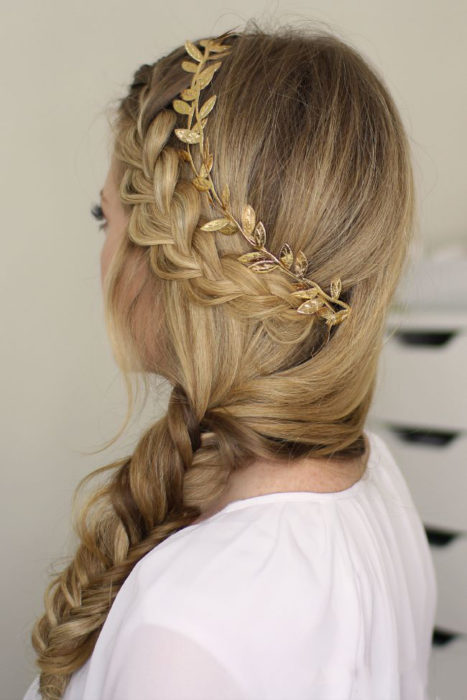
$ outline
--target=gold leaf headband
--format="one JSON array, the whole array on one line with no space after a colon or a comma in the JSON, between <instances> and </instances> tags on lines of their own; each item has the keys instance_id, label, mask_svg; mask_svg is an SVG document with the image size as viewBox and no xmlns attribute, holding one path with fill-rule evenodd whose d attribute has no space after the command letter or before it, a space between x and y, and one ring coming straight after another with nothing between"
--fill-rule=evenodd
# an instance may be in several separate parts
<instances>
[{"instance_id":1,"label":"gold leaf headband","mask_svg":"<svg viewBox=\"0 0 467 700\"><path fill-rule=\"evenodd\" d=\"M203 129L207 122L208 115L214 107L217 96L212 96L199 106L200 91L208 85L221 64L219 59L229 53L232 47L221 43L225 38L232 35L231 30L214 39L203 39L198 42L204 49L204 53L193 43L187 40L184 45L187 53L194 61L184 60L181 65L184 70L193 74L190 87L180 93L181 99L173 99L172 104L176 112L187 116L187 127L174 129L177 138L186 144L186 149L178 151L180 157L190 163L195 175L191 182L201 192L206 192L211 205L223 212L223 217L209 221L199 228L205 231L218 231L227 235L239 232L255 248L255 252L247 253L236 258L254 272L263 273L279 268L296 280L292 285L297 291L292 292L292 296L305 300L295 311L302 314L315 314L325 320L328 327L339 324L348 317L351 311L350 306L338 298L341 292L341 280L337 278L331 281L329 296L316 283L304 277L309 261L301 249L295 259L289 243L283 243L278 258L265 248L266 238L265 227L261 221L256 222L256 215L252 206L247 204L242 207L241 223L234 218L231 211L229 186L225 184L219 197L214 187L210 174L213 164L213 154L209 152L209 137L203 138ZM190 150L190 145L198 145L202 155L202 164L198 173L194 164ZM343 308L339 311L335 311L331 304L338 304ZM192 127L193 117L197 119ZM215 61L208 65L208 61Z\"/></svg>"}]
</instances>

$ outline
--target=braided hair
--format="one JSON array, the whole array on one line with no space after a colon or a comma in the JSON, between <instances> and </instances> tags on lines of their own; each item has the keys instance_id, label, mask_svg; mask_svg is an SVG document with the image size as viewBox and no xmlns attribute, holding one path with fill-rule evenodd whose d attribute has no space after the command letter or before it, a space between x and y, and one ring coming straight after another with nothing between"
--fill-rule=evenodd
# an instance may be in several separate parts
<instances>
[{"instance_id":1,"label":"braided hair","mask_svg":"<svg viewBox=\"0 0 467 700\"><path fill-rule=\"evenodd\" d=\"M137 70L127 95L119 101L112 127L120 200L128 217L128 227L112 260L105 284L105 307L108 332L132 402L131 374L144 381L146 392L155 377L163 377L171 388L166 412L141 433L132 453L92 472L79 484L80 488L98 474L106 477L76 516L77 550L46 588L44 612L32 631L43 700L61 699L72 674L89 659L115 597L136 563L167 537L192 523L222 492L232 471L245 468L254 461L328 456L345 461L361 455L365 449L363 429L372 398L388 308L406 260L414 219L413 182L408 143L399 114L381 78L358 52L327 32L285 27L265 32L252 20L243 32L229 39L233 47L208 89L217 94L216 113L205 129L216 161L210 176L218 183L229 182L232 211L238 213L243 202L250 201L265 223L271 248L278 252L285 238L307 254L313 278L326 287L338 269L353 314L323 345L323 327L295 313L284 300L291 288L282 274L255 275L236 260L250 249L241 236L221 236L199 229L199 221L216 217L203 196L190 182L189 166L176 155L180 144L173 132L181 118L171 107L172 100L188 85L190 76L181 68L184 46Z\"/></svg>"}]
</instances>

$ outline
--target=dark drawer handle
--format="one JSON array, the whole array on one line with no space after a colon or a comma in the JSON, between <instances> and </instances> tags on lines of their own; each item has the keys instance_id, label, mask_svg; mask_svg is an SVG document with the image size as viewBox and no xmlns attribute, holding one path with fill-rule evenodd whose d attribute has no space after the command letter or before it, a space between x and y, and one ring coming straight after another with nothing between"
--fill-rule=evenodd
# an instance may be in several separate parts
<instances>
[{"instance_id":1,"label":"dark drawer handle","mask_svg":"<svg viewBox=\"0 0 467 700\"><path fill-rule=\"evenodd\" d=\"M424 524L424 526L428 541L431 546L441 547L446 546L452 542L460 534L457 532L443 530Z\"/></svg>"},{"instance_id":2,"label":"dark drawer handle","mask_svg":"<svg viewBox=\"0 0 467 700\"><path fill-rule=\"evenodd\" d=\"M396 434L400 440L408 443L412 443L430 445L444 446L449 444L453 441L460 435L460 431L451 431L419 428L390 425L388 426L389 430Z\"/></svg>"},{"instance_id":3,"label":"dark drawer handle","mask_svg":"<svg viewBox=\"0 0 467 700\"><path fill-rule=\"evenodd\" d=\"M432 331L422 330L418 331L414 330L396 330L393 334L397 341L404 345L419 346L441 346L445 345L453 339L460 332L455 330L451 331Z\"/></svg>"},{"instance_id":4,"label":"dark drawer handle","mask_svg":"<svg viewBox=\"0 0 467 700\"><path fill-rule=\"evenodd\" d=\"M432 646L443 646L451 642L460 636L460 633L455 633L435 627L433 631L432 640Z\"/></svg>"}]
</instances>

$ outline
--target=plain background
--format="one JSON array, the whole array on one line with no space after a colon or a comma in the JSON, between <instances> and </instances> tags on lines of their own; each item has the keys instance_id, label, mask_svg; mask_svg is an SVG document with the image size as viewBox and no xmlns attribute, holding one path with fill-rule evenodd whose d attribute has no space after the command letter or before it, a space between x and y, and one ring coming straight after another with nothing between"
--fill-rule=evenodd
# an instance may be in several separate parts
<instances>
[{"instance_id":1,"label":"plain background","mask_svg":"<svg viewBox=\"0 0 467 700\"><path fill-rule=\"evenodd\" d=\"M401 111L412 145L423 245L427 252L447 243L465 242L467 211L465 184L467 101L465 70L467 63L467 4L462 0L439 3L432 0L360 0L356 2L325 1L310 3L277 2L270 7L258 0L237 0L235 5L209 1L166 3L143 0L125 1L3 0L0 20L2 229L1 246L1 416L3 455L1 492L2 548L1 700L21 698L36 672L29 636L34 619L43 612L43 594L51 565L75 547L70 518L72 494L79 479L93 469L129 453L143 426L166 409L164 395L155 397L116 445L100 455L87 455L116 433L126 412L126 395L104 330L98 259L104 235L88 212L105 180L109 155L109 135L103 111L107 104L123 95L138 65L152 62L188 38L193 40L242 26L249 17L297 25L309 19L316 19L358 49L382 75Z\"/></svg>"}]
</instances>

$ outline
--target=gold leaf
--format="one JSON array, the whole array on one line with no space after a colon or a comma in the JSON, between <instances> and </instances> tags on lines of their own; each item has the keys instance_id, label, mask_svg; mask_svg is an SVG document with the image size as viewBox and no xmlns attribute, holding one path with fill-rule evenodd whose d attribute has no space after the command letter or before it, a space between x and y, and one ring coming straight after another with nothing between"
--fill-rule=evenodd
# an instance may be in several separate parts
<instances>
[{"instance_id":1,"label":"gold leaf","mask_svg":"<svg viewBox=\"0 0 467 700\"><path fill-rule=\"evenodd\" d=\"M341 291L342 287L341 280L339 279L334 279L331 283L330 291L330 295L333 299L337 300L339 298Z\"/></svg>"},{"instance_id":2,"label":"gold leaf","mask_svg":"<svg viewBox=\"0 0 467 700\"><path fill-rule=\"evenodd\" d=\"M213 156L214 155L210 154L207 159L205 166L207 170L208 174L211 170L213 165Z\"/></svg>"},{"instance_id":3,"label":"gold leaf","mask_svg":"<svg viewBox=\"0 0 467 700\"><path fill-rule=\"evenodd\" d=\"M279 255L280 261L284 264L287 269L291 268L293 261L293 254L289 244L285 243L281 248Z\"/></svg>"},{"instance_id":4,"label":"gold leaf","mask_svg":"<svg viewBox=\"0 0 467 700\"><path fill-rule=\"evenodd\" d=\"M228 184L225 184L222 190L221 195L221 200L224 207L229 211L230 205L230 192Z\"/></svg>"},{"instance_id":5,"label":"gold leaf","mask_svg":"<svg viewBox=\"0 0 467 700\"><path fill-rule=\"evenodd\" d=\"M251 263L261 262L265 261L269 261L269 258L265 257L264 252L259 251L250 252L245 254L237 258L241 262L248 265Z\"/></svg>"},{"instance_id":6,"label":"gold leaf","mask_svg":"<svg viewBox=\"0 0 467 700\"><path fill-rule=\"evenodd\" d=\"M295 310L298 312L304 314L313 314L321 308L322 304L321 300L315 299L309 299L302 304Z\"/></svg>"},{"instance_id":7,"label":"gold leaf","mask_svg":"<svg viewBox=\"0 0 467 700\"><path fill-rule=\"evenodd\" d=\"M227 50L231 49L231 47L226 45L225 46L218 42L216 42L212 40L207 39L203 39L198 42L199 43L204 47L209 49L209 51L218 52Z\"/></svg>"},{"instance_id":8,"label":"gold leaf","mask_svg":"<svg viewBox=\"0 0 467 700\"><path fill-rule=\"evenodd\" d=\"M197 98L197 92L191 89L192 88L188 88L183 90L180 94L180 95L184 100L191 101Z\"/></svg>"},{"instance_id":9,"label":"gold leaf","mask_svg":"<svg viewBox=\"0 0 467 700\"><path fill-rule=\"evenodd\" d=\"M207 160L210 154L209 153L209 138L207 135L206 138L204 140L203 148L203 152L204 160Z\"/></svg>"},{"instance_id":10,"label":"gold leaf","mask_svg":"<svg viewBox=\"0 0 467 700\"><path fill-rule=\"evenodd\" d=\"M226 218L218 218L220 219L215 219L208 222L199 228L205 231L214 231L219 230L231 223L230 220Z\"/></svg>"},{"instance_id":11,"label":"gold leaf","mask_svg":"<svg viewBox=\"0 0 467 700\"><path fill-rule=\"evenodd\" d=\"M201 137L200 133L193 130L187 129L175 129L174 131L177 137L182 141L186 143L191 144L198 143Z\"/></svg>"},{"instance_id":12,"label":"gold leaf","mask_svg":"<svg viewBox=\"0 0 467 700\"><path fill-rule=\"evenodd\" d=\"M334 325L335 319L336 321L336 316L335 312L327 308L325 308L320 311L320 316L325 319L328 326Z\"/></svg>"},{"instance_id":13,"label":"gold leaf","mask_svg":"<svg viewBox=\"0 0 467 700\"><path fill-rule=\"evenodd\" d=\"M204 163L202 163L200 168L199 175L204 178L207 177L208 173L208 172Z\"/></svg>"},{"instance_id":14,"label":"gold leaf","mask_svg":"<svg viewBox=\"0 0 467 700\"><path fill-rule=\"evenodd\" d=\"M185 42L185 47L186 51L191 57L199 62L203 60L203 55L200 50L196 47L196 45L188 40L186 41Z\"/></svg>"},{"instance_id":15,"label":"gold leaf","mask_svg":"<svg viewBox=\"0 0 467 700\"><path fill-rule=\"evenodd\" d=\"M304 274L307 268L308 261L306 256L301 249L296 257L295 264L294 268L296 273L300 276Z\"/></svg>"},{"instance_id":16,"label":"gold leaf","mask_svg":"<svg viewBox=\"0 0 467 700\"><path fill-rule=\"evenodd\" d=\"M342 310L336 313L335 315L336 319L336 323L340 323L347 318L350 314L350 310L346 309L342 309Z\"/></svg>"},{"instance_id":17,"label":"gold leaf","mask_svg":"<svg viewBox=\"0 0 467 700\"><path fill-rule=\"evenodd\" d=\"M250 269L256 272L268 272L277 267L277 264L274 260L264 256L264 252L256 251L254 252L248 253L241 256L237 259L244 264Z\"/></svg>"},{"instance_id":18,"label":"gold leaf","mask_svg":"<svg viewBox=\"0 0 467 700\"><path fill-rule=\"evenodd\" d=\"M196 84L200 86L200 88L205 88L209 83L211 81L215 71L221 66L221 61L217 61L209 66L205 69L197 76L196 80Z\"/></svg>"},{"instance_id":19,"label":"gold leaf","mask_svg":"<svg viewBox=\"0 0 467 700\"><path fill-rule=\"evenodd\" d=\"M237 233L239 229L238 228L237 224L234 222L229 222L229 224L228 224L221 229L221 233L229 235L230 234Z\"/></svg>"},{"instance_id":20,"label":"gold leaf","mask_svg":"<svg viewBox=\"0 0 467 700\"><path fill-rule=\"evenodd\" d=\"M206 100L202 106L199 111L199 117L202 118L206 117L214 107L217 97L218 96L214 95L207 100Z\"/></svg>"},{"instance_id":21,"label":"gold leaf","mask_svg":"<svg viewBox=\"0 0 467 700\"><path fill-rule=\"evenodd\" d=\"M193 62L184 60L181 64L182 69L188 72L196 72L198 69L198 64L194 63Z\"/></svg>"},{"instance_id":22,"label":"gold leaf","mask_svg":"<svg viewBox=\"0 0 467 700\"><path fill-rule=\"evenodd\" d=\"M318 294L318 290L315 288L311 288L309 289L305 289L296 291L291 293L291 295L300 298L307 299L311 299L315 298Z\"/></svg>"},{"instance_id":23,"label":"gold leaf","mask_svg":"<svg viewBox=\"0 0 467 700\"><path fill-rule=\"evenodd\" d=\"M203 89L207 87L211 81L213 77L213 73L206 73L204 70L202 79L197 83L201 89Z\"/></svg>"},{"instance_id":24,"label":"gold leaf","mask_svg":"<svg viewBox=\"0 0 467 700\"><path fill-rule=\"evenodd\" d=\"M253 208L249 204L243 205L242 214L242 224L244 231L247 235L252 233L254 229L255 225L255 213Z\"/></svg>"},{"instance_id":25,"label":"gold leaf","mask_svg":"<svg viewBox=\"0 0 467 700\"><path fill-rule=\"evenodd\" d=\"M264 247L266 240L266 234L265 227L261 221L257 223L257 224L253 233L253 238L254 242L257 247Z\"/></svg>"},{"instance_id":26,"label":"gold leaf","mask_svg":"<svg viewBox=\"0 0 467 700\"><path fill-rule=\"evenodd\" d=\"M175 111L181 114L184 114L189 115L193 112L193 107L183 100L175 99L172 103Z\"/></svg>"},{"instance_id":27,"label":"gold leaf","mask_svg":"<svg viewBox=\"0 0 467 700\"><path fill-rule=\"evenodd\" d=\"M259 262L249 266L249 270L250 269L256 272L268 272L279 266L272 260L265 260L260 262Z\"/></svg>"},{"instance_id":28,"label":"gold leaf","mask_svg":"<svg viewBox=\"0 0 467 700\"><path fill-rule=\"evenodd\" d=\"M206 191L210 189L210 183L207 179L196 176L196 177L192 179L192 182L195 187L200 191Z\"/></svg>"},{"instance_id":29,"label":"gold leaf","mask_svg":"<svg viewBox=\"0 0 467 700\"><path fill-rule=\"evenodd\" d=\"M204 119L200 122L198 121L192 128L193 131L200 133L202 129L205 125L207 121L207 117L206 119Z\"/></svg>"},{"instance_id":30,"label":"gold leaf","mask_svg":"<svg viewBox=\"0 0 467 700\"><path fill-rule=\"evenodd\" d=\"M232 47L226 45L222 45L219 43L211 43L209 50L214 53L226 52L230 50L231 50Z\"/></svg>"}]
</instances>

